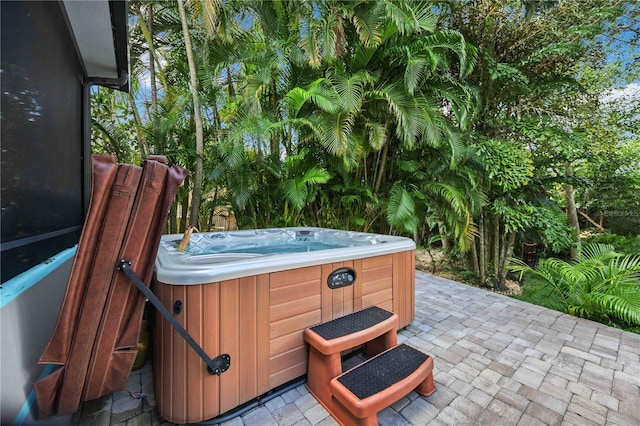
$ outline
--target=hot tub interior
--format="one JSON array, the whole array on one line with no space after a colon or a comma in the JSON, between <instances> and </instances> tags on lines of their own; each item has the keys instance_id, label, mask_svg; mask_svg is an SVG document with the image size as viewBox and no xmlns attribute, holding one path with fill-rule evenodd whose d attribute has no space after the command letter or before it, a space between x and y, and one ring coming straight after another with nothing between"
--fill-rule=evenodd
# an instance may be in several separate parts
<instances>
[{"instance_id":1,"label":"hot tub interior","mask_svg":"<svg viewBox=\"0 0 640 426\"><path fill-rule=\"evenodd\" d=\"M192 235L186 248L182 253L187 256L193 256L213 254L236 253L255 254L259 255L297 253L378 244L384 242L382 235L323 229L268 229L261 230L203 233L197 233ZM177 253L181 238L165 240L164 245L167 251Z\"/></svg>"}]
</instances>

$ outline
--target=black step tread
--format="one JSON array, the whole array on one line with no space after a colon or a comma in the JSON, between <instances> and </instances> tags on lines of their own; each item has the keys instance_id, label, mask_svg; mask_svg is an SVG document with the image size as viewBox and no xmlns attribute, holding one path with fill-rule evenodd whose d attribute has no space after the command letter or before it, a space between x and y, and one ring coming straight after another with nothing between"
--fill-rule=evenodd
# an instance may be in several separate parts
<instances>
[{"instance_id":1,"label":"black step tread","mask_svg":"<svg viewBox=\"0 0 640 426\"><path fill-rule=\"evenodd\" d=\"M381 392L396 383L408 377L421 365L430 357L426 354L405 344L401 344L368 360L338 377L337 380L347 389L361 400Z\"/></svg>"},{"instance_id":2,"label":"black step tread","mask_svg":"<svg viewBox=\"0 0 640 426\"><path fill-rule=\"evenodd\" d=\"M326 340L330 340L351 334L371 327L391 317L393 313L385 310L376 306L372 306L362 310L343 316L321 324L311 327L311 330Z\"/></svg>"}]
</instances>

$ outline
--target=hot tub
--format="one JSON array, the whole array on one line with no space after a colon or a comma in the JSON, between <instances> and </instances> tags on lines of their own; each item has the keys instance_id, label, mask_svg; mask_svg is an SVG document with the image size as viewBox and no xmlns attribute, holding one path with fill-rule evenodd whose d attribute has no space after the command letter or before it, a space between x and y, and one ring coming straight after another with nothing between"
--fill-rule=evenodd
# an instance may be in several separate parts
<instances>
[{"instance_id":1,"label":"hot tub","mask_svg":"<svg viewBox=\"0 0 640 426\"><path fill-rule=\"evenodd\" d=\"M207 420L232 409L306 373L307 351L303 338L303 329L375 304L398 314L402 328L414 319L415 243L409 238L320 228L283 228L271 229L193 234L185 251L177 250L182 235L166 235L162 237L156 261L154 292L211 358L225 352L231 356L231 367L219 376L208 375L205 364L165 320L158 316L154 334L154 366L157 406L162 417L174 423L189 423Z\"/></svg>"}]
</instances>

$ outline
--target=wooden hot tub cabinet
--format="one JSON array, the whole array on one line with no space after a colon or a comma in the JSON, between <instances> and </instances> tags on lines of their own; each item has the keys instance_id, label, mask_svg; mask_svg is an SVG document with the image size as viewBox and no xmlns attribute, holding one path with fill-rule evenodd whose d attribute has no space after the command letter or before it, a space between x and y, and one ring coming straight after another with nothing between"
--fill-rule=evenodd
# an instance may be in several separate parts
<instances>
[{"instance_id":1,"label":"wooden hot tub cabinet","mask_svg":"<svg viewBox=\"0 0 640 426\"><path fill-rule=\"evenodd\" d=\"M157 407L162 418L175 423L191 423L211 419L306 373L308 349L303 339L303 329L375 304L399 315L399 328L408 325L414 318L415 250L409 250L391 254L274 272L204 284L176 285L155 281L155 294L172 313L175 301L182 302L182 311L174 316L212 358L224 352L232 356L230 369L218 376L208 374L205 364L172 327L158 313L154 333L154 367ZM342 267L350 267L357 273L354 285L333 289L328 288L327 279L331 272Z\"/></svg>"}]
</instances>

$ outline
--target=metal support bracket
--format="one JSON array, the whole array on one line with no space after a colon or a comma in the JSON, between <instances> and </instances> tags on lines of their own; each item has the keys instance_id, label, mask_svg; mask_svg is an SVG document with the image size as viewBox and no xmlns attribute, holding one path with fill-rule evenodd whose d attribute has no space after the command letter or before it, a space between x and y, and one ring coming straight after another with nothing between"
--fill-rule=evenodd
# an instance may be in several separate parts
<instances>
[{"instance_id":1,"label":"metal support bracket","mask_svg":"<svg viewBox=\"0 0 640 426\"><path fill-rule=\"evenodd\" d=\"M159 312L203 360L207 366L207 371L212 375L220 375L229 369L231 362L231 358L229 354L221 354L215 358L211 359L201 347L172 315L157 297L144 283L131 268L132 262L124 259L119 261L117 269L124 272L127 276L154 306Z\"/></svg>"}]
</instances>

